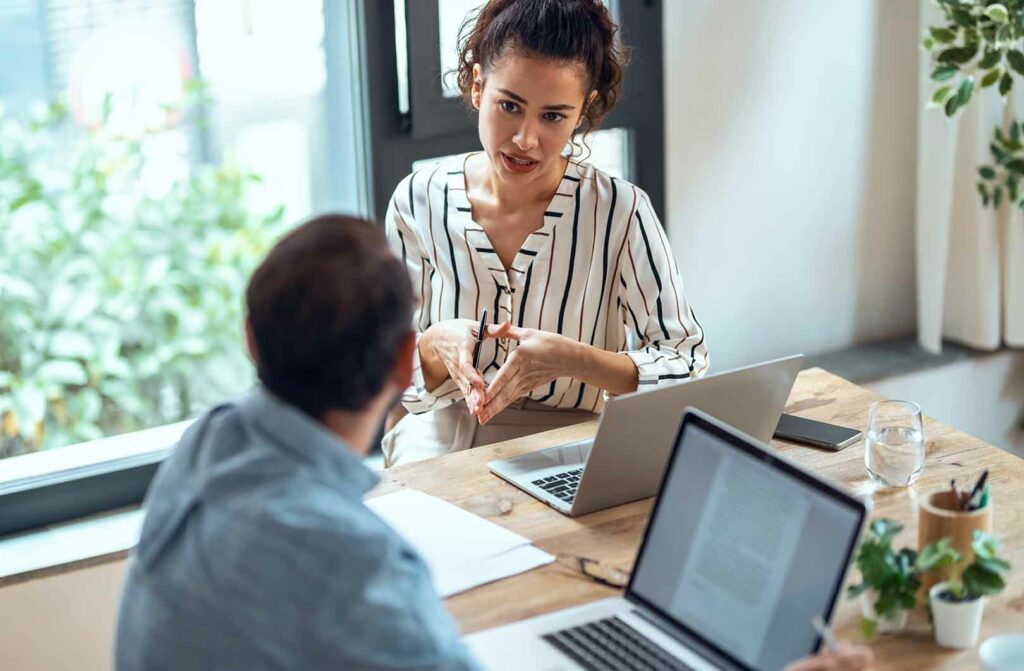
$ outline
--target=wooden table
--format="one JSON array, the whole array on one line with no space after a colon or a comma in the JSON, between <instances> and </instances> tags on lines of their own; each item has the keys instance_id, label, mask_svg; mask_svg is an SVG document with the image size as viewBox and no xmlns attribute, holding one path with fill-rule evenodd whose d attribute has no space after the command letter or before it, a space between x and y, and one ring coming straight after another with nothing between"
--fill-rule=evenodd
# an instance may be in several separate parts
<instances>
[{"instance_id":1,"label":"wooden table","mask_svg":"<svg viewBox=\"0 0 1024 671\"><path fill-rule=\"evenodd\" d=\"M617 594L617 590L603 586L583 575L574 567L574 557L587 556L626 571L631 569L653 499L631 503L578 518L566 517L487 472L486 462L593 435L596 421L390 469L374 496L407 487L437 496L531 539L537 546L559 558L553 564L448 598L447 605L465 634ZM873 492L874 517L895 518L906 525L896 545L916 546L915 496L947 485L952 476L964 483L988 467L995 508L994 531L1004 541L1004 555L1013 565L1006 590L986 604L980 641L995 633L1024 628L1024 461L971 436L925 418L927 460L924 474L913 488L874 490L864 469L863 441L836 454L773 440L772 446L798 463L858 493ZM869 391L818 368L800 373L785 412L856 428L866 426L868 406L879 397ZM896 635L880 634L871 641L878 669L980 669L976 650L946 651L935 644L922 607L917 608L906 630ZM837 633L844 639L859 640L859 604L843 599L837 613Z\"/></svg>"}]
</instances>

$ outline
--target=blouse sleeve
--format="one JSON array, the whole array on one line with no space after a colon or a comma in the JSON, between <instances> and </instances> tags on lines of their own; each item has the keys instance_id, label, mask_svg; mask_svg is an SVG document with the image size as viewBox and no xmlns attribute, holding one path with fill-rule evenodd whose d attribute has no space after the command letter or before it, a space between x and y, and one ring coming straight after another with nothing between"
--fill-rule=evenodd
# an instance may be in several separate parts
<instances>
[{"instance_id":1,"label":"blouse sleeve","mask_svg":"<svg viewBox=\"0 0 1024 671\"><path fill-rule=\"evenodd\" d=\"M646 194L639 190L638 204L630 222L626 245L619 263L620 311L627 332L632 334L636 345L625 352L634 362L638 370L638 388L642 389L703 375L708 370L709 360L703 330L684 294L683 284L666 236Z\"/></svg>"},{"instance_id":2,"label":"blouse sleeve","mask_svg":"<svg viewBox=\"0 0 1024 671\"><path fill-rule=\"evenodd\" d=\"M413 190L414 173L401 182L389 202L385 222L387 238L391 249L404 263L409 273L417 303L413 316L413 327L416 332L417 346L414 350L414 366L413 383L402 395L402 404L411 414L419 414L451 405L462 398L460 390L450 377L432 391L427 391L417 345L422 334L431 324L430 308L431 304L431 276L434 270L416 229L414 217L415 197Z\"/></svg>"}]
</instances>

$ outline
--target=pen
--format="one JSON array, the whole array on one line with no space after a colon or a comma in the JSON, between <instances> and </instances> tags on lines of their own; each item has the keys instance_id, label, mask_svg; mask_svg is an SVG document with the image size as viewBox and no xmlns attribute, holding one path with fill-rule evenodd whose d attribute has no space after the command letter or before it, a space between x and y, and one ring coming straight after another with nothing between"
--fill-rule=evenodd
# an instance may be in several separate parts
<instances>
[{"instance_id":1,"label":"pen","mask_svg":"<svg viewBox=\"0 0 1024 671\"><path fill-rule=\"evenodd\" d=\"M831 651L835 651L837 648L837 642L829 626L824 621L820 615L815 615L812 620L811 624L815 630L824 641L827 647Z\"/></svg>"},{"instance_id":2,"label":"pen","mask_svg":"<svg viewBox=\"0 0 1024 671\"><path fill-rule=\"evenodd\" d=\"M480 350L483 339L485 324L487 317L487 312L486 308L483 312L478 329L477 338L474 346L473 357L473 364L474 368L478 368Z\"/></svg>"},{"instance_id":3,"label":"pen","mask_svg":"<svg viewBox=\"0 0 1024 671\"><path fill-rule=\"evenodd\" d=\"M981 496L988 476L988 469L984 469L982 473L967 499L966 505L963 510L975 510L980 508L980 499L978 503L974 503L976 498Z\"/></svg>"}]
</instances>

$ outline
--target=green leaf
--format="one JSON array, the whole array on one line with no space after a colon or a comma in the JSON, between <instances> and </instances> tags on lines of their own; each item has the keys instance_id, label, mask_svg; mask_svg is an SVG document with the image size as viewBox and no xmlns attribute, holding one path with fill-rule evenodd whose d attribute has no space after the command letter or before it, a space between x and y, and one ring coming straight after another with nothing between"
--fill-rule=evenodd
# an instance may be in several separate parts
<instances>
[{"instance_id":1,"label":"green leaf","mask_svg":"<svg viewBox=\"0 0 1024 671\"><path fill-rule=\"evenodd\" d=\"M957 33L953 30L947 28L931 27L929 29L930 34L937 42L945 44L951 43L956 40Z\"/></svg>"},{"instance_id":2,"label":"green leaf","mask_svg":"<svg viewBox=\"0 0 1024 671\"><path fill-rule=\"evenodd\" d=\"M1013 80L1009 74L1010 73L1004 73L1002 78L1000 81L999 89L1000 95L1005 96L1011 91L1013 84Z\"/></svg>"},{"instance_id":3,"label":"green leaf","mask_svg":"<svg viewBox=\"0 0 1024 671\"><path fill-rule=\"evenodd\" d=\"M985 8L983 14L997 24L1005 24L1009 19L1009 14L1007 8L1001 4L992 4Z\"/></svg>"},{"instance_id":4,"label":"green leaf","mask_svg":"<svg viewBox=\"0 0 1024 671\"><path fill-rule=\"evenodd\" d=\"M957 66L943 65L934 69L930 76L935 81L946 81L953 77L959 70Z\"/></svg>"},{"instance_id":5,"label":"green leaf","mask_svg":"<svg viewBox=\"0 0 1024 671\"><path fill-rule=\"evenodd\" d=\"M860 630L862 637L866 640L870 640L875 634L877 627L877 621L863 616L860 621Z\"/></svg>"},{"instance_id":6,"label":"green leaf","mask_svg":"<svg viewBox=\"0 0 1024 671\"><path fill-rule=\"evenodd\" d=\"M961 82L957 90L958 107L964 107L969 103L974 87L974 81L973 77L966 77Z\"/></svg>"},{"instance_id":7,"label":"green leaf","mask_svg":"<svg viewBox=\"0 0 1024 671\"><path fill-rule=\"evenodd\" d=\"M931 104L939 106L944 105L952 93L953 87L948 85L939 88L934 92L931 98Z\"/></svg>"},{"instance_id":8,"label":"green leaf","mask_svg":"<svg viewBox=\"0 0 1024 671\"><path fill-rule=\"evenodd\" d=\"M1012 49L1007 52L1007 60L1011 67L1019 74L1024 75L1024 53L1016 49Z\"/></svg>"},{"instance_id":9,"label":"green leaf","mask_svg":"<svg viewBox=\"0 0 1024 671\"><path fill-rule=\"evenodd\" d=\"M968 45L961 47L954 47L941 51L936 59L938 63L962 65L968 63L976 54L979 46L975 45Z\"/></svg>"},{"instance_id":10,"label":"green leaf","mask_svg":"<svg viewBox=\"0 0 1024 671\"><path fill-rule=\"evenodd\" d=\"M1013 39L1013 29L1011 25L1003 25L997 33L996 40L996 44L1009 44Z\"/></svg>"},{"instance_id":11,"label":"green leaf","mask_svg":"<svg viewBox=\"0 0 1024 671\"><path fill-rule=\"evenodd\" d=\"M930 52L935 48L936 42L933 37L929 36L925 36L922 41L922 47L925 51Z\"/></svg>"},{"instance_id":12,"label":"green leaf","mask_svg":"<svg viewBox=\"0 0 1024 671\"><path fill-rule=\"evenodd\" d=\"M996 172L992 167L988 166L981 166L977 169L981 177L986 180L993 180L996 176Z\"/></svg>"},{"instance_id":13,"label":"green leaf","mask_svg":"<svg viewBox=\"0 0 1024 671\"><path fill-rule=\"evenodd\" d=\"M989 559L995 559L998 552L1001 546L1001 542L992 534L981 531L976 529L973 534L972 541L972 549L978 557Z\"/></svg>"},{"instance_id":14,"label":"green leaf","mask_svg":"<svg viewBox=\"0 0 1024 671\"><path fill-rule=\"evenodd\" d=\"M968 10L957 8L953 8L951 11L951 16L955 23L962 27L973 28L975 24L975 19Z\"/></svg>"},{"instance_id":15,"label":"green leaf","mask_svg":"<svg viewBox=\"0 0 1024 671\"><path fill-rule=\"evenodd\" d=\"M1012 566L1007 561L995 557L989 558L976 557L975 564L987 571L998 574L1009 570Z\"/></svg>"},{"instance_id":16,"label":"green leaf","mask_svg":"<svg viewBox=\"0 0 1024 671\"><path fill-rule=\"evenodd\" d=\"M997 50L986 50L985 54L978 64L980 69L986 70L996 65L1000 62L1002 54Z\"/></svg>"},{"instance_id":17,"label":"green leaf","mask_svg":"<svg viewBox=\"0 0 1024 671\"><path fill-rule=\"evenodd\" d=\"M73 331L63 330L55 333L50 343L49 351L54 357L72 359L91 359L95 354L95 347L89 339L80 333Z\"/></svg>"},{"instance_id":18,"label":"green leaf","mask_svg":"<svg viewBox=\"0 0 1024 671\"><path fill-rule=\"evenodd\" d=\"M982 88L986 88L995 84L999 79L1002 73L1001 68L994 68L984 75L980 83Z\"/></svg>"},{"instance_id":19,"label":"green leaf","mask_svg":"<svg viewBox=\"0 0 1024 671\"><path fill-rule=\"evenodd\" d=\"M1017 158L1009 161L1005 163L1004 167L1008 170L1012 172L1019 173L1024 173L1024 159Z\"/></svg>"},{"instance_id":20,"label":"green leaf","mask_svg":"<svg viewBox=\"0 0 1024 671\"><path fill-rule=\"evenodd\" d=\"M962 576L965 590L967 594L977 596L984 596L996 594L1004 589L1005 583L1001 577L996 573L985 570L976 564L972 564L965 569Z\"/></svg>"},{"instance_id":21,"label":"green leaf","mask_svg":"<svg viewBox=\"0 0 1024 671\"><path fill-rule=\"evenodd\" d=\"M999 208L1001 203L1003 190L1001 186L997 186L994 190L993 195L993 208Z\"/></svg>"},{"instance_id":22,"label":"green leaf","mask_svg":"<svg viewBox=\"0 0 1024 671\"><path fill-rule=\"evenodd\" d=\"M960 560L960 554L951 545L951 539L947 537L928 545L923 548L918 556L916 564L919 569L923 571L928 571L940 566L950 566L956 563Z\"/></svg>"},{"instance_id":23,"label":"green leaf","mask_svg":"<svg viewBox=\"0 0 1024 671\"><path fill-rule=\"evenodd\" d=\"M43 363L36 372L37 377L49 385L85 385L88 381L88 377L84 368L78 361L58 359L53 359Z\"/></svg>"},{"instance_id":24,"label":"green leaf","mask_svg":"<svg viewBox=\"0 0 1024 671\"><path fill-rule=\"evenodd\" d=\"M958 109L959 105L959 100L958 96L954 95L947 100L944 108L945 114L948 118L953 117Z\"/></svg>"}]
</instances>

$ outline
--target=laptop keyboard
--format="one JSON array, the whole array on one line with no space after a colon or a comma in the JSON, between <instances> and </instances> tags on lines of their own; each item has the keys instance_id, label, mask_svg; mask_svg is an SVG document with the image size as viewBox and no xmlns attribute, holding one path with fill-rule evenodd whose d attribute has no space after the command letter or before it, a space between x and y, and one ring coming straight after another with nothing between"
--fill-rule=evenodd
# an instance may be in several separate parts
<instances>
[{"instance_id":1,"label":"laptop keyboard","mask_svg":"<svg viewBox=\"0 0 1024 671\"><path fill-rule=\"evenodd\" d=\"M568 503L572 502L576 494L583 470L581 467L551 476L532 481L532 484L541 488L550 494Z\"/></svg>"},{"instance_id":2,"label":"laptop keyboard","mask_svg":"<svg viewBox=\"0 0 1024 671\"><path fill-rule=\"evenodd\" d=\"M543 639L549 642L588 671L617 671L621 669L644 671L651 670L694 671L692 667L677 659L629 625L617 617L611 617L544 635Z\"/></svg>"}]
</instances>

